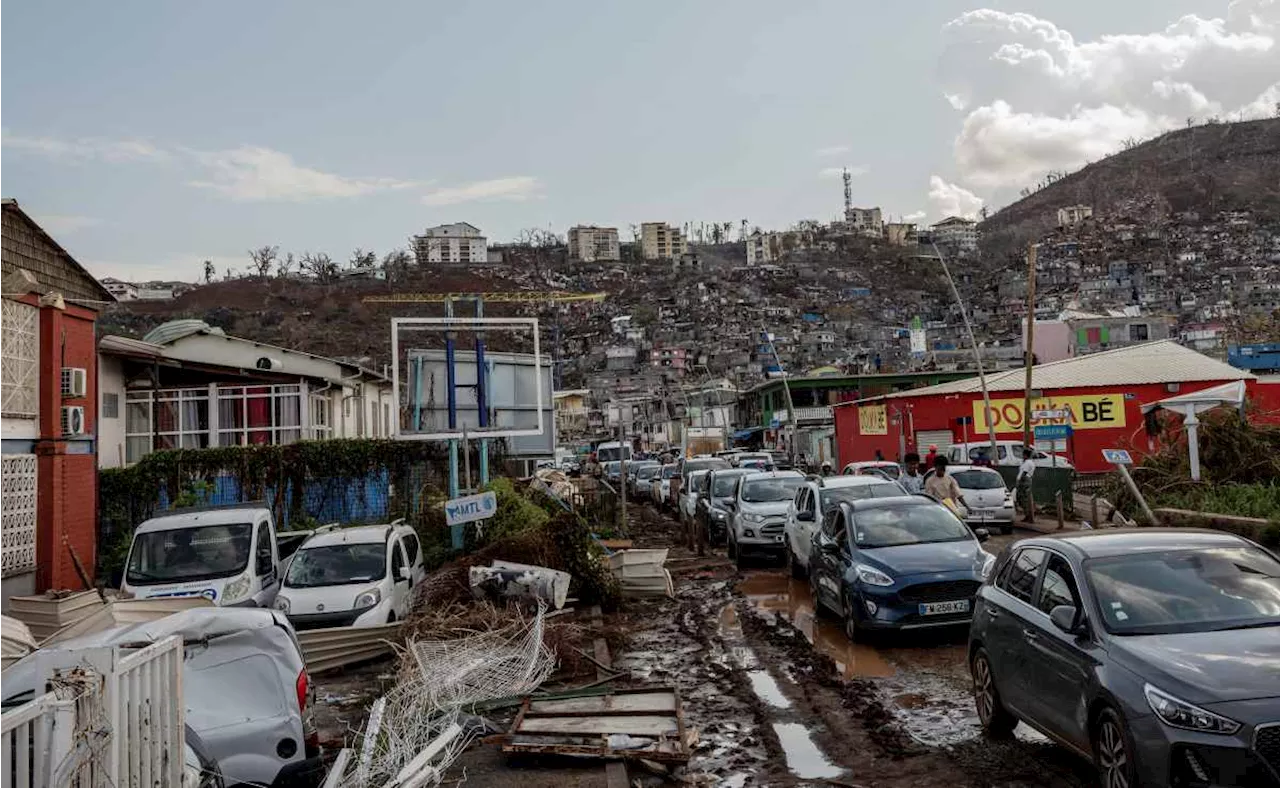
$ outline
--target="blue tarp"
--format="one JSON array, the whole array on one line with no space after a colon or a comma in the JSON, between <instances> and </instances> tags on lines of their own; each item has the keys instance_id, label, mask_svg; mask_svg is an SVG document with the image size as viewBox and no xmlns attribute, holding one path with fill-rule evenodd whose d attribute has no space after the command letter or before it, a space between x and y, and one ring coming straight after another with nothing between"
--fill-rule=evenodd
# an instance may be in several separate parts
<instances>
[{"instance_id":1,"label":"blue tarp","mask_svg":"<svg viewBox=\"0 0 1280 788\"><path fill-rule=\"evenodd\" d=\"M735 441L745 440L749 438L753 435L764 430L763 426L750 428L739 430L732 434L732 439Z\"/></svg>"}]
</instances>

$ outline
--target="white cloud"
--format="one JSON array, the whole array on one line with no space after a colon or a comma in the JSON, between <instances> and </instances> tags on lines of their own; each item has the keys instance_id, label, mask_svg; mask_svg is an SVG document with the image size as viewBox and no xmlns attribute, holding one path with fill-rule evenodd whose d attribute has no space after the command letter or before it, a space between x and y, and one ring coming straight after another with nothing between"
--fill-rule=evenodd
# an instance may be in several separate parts
<instances>
[{"instance_id":1,"label":"white cloud","mask_svg":"<svg viewBox=\"0 0 1280 788\"><path fill-rule=\"evenodd\" d=\"M955 147L957 162L966 181L980 187L1016 189L1034 182L1051 169L1075 169L1089 161L1115 152L1121 139L1145 137L1215 116L1232 119L1273 115L1280 63L1280 0L1237 0L1225 6L1226 18L1183 17L1154 32L1100 36L1078 41L1071 32L1032 14L980 9L963 14L943 27L947 45L938 71L943 75L943 95L955 109L969 109Z\"/></svg>"},{"instance_id":2,"label":"white cloud","mask_svg":"<svg viewBox=\"0 0 1280 788\"><path fill-rule=\"evenodd\" d=\"M208 171L207 179L189 181L190 185L213 190L236 201L304 201L316 199L357 197L381 191L416 187L416 182L387 178L362 178L342 176L298 165L285 153L261 147L243 146L232 150L194 153L195 160Z\"/></svg>"},{"instance_id":3,"label":"white cloud","mask_svg":"<svg viewBox=\"0 0 1280 788\"><path fill-rule=\"evenodd\" d=\"M111 163L142 162L157 162L170 160L170 154L147 141L139 139L125 139L115 140L89 137L72 140L63 140L51 137L15 135L4 133L2 141L3 146L15 152L43 156L52 160L67 163L94 161L103 161Z\"/></svg>"},{"instance_id":4,"label":"white cloud","mask_svg":"<svg viewBox=\"0 0 1280 788\"><path fill-rule=\"evenodd\" d=\"M863 166L848 166L844 167L830 167L824 168L818 172L818 177L824 179L841 178L844 170L848 170L851 176L856 177L866 174L869 170Z\"/></svg>"},{"instance_id":5,"label":"white cloud","mask_svg":"<svg viewBox=\"0 0 1280 788\"><path fill-rule=\"evenodd\" d=\"M847 145L834 145L818 149L814 154L820 157L827 157L845 154L851 152L851 147Z\"/></svg>"},{"instance_id":6,"label":"white cloud","mask_svg":"<svg viewBox=\"0 0 1280 788\"><path fill-rule=\"evenodd\" d=\"M529 176L511 176L479 181L460 186L440 188L428 193L421 198L421 203L432 206L443 206L474 202L494 202L498 201L521 202L537 198L540 194L541 185L537 178Z\"/></svg>"},{"instance_id":7,"label":"white cloud","mask_svg":"<svg viewBox=\"0 0 1280 788\"><path fill-rule=\"evenodd\" d=\"M917 223L925 219L927 215L925 211L921 210L907 214L902 217L902 221L909 223Z\"/></svg>"},{"instance_id":8,"label":"white cloud","mask_svg":"<svg viewBox=\"0 0 1280 788\"><path fill-rule=\"evenodd\" d=\"M37 223L47 232L54 237L73 234L79 230L104 224L103 220L95 217L75 215L47 214L40 214L33 217Z\"/></svg>"},{"instance_id":9,"label":"white cloud","mask_svg":"<svg viewBox=\"0 0 1280 788\"><path fill-rule=\"evenodd\" d=\"M984 204L984 200L965 188L947 181L936 175L930 177L930 188L928 196L931 212L939 218L954 216L972 218L976 216Z\"/></svg>"}]
</instances>

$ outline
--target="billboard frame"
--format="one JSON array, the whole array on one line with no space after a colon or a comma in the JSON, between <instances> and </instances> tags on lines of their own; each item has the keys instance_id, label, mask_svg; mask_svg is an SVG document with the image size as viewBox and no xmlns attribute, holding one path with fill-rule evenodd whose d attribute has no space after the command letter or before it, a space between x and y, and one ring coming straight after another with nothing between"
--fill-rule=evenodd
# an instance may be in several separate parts
<instances>
[{"instance_id":1,"label":"billboard frame","mask_svg":"<svg viewBox=\"0 0 1280 788\"><path fill-rule=\"evenodd\" d=\"M542 436L547 428L543 418L544 407L542 385L535 386L538 428L510 429L466 428L453 431L422 433L406 433L402 429L399 340L401 326L433 331L464 330L474 331L530 329L533 337L533 364L536 376L541 374L542 358L540 348L539 322L537 318L422 317L391 317L391 335L393 398L397 411L393 436L394 440L428 440L443 441L533 436Z\"/></svg>"}]
</instances>

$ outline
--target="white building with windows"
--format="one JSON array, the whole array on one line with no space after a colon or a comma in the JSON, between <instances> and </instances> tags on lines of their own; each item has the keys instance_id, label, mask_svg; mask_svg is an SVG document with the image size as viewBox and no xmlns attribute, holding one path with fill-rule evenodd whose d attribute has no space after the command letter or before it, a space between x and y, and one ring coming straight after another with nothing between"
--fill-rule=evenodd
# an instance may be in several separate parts
<instances>
[{"instance_id":1,"label":"white building with windows","mask_svg":"<svg viewBox=\"0 0 1280 788\"><path fill-rule=\"evenodd\" d=\"M487 240L478 228L465 222L445 224L429 228L422 234L413 236L414 252L419 265L434 264L483 264L488 262Z\"/></svg>"},{"instance_id":2,"label":"white building with windows","mask_svg":"<svg viewBox=\"0 0 1280 788\"><path fill-rule=\"evenodd\" d=\"M166 449L290 443L300 440L334 438L381 438L393 436L398 410L393 402L392 383L385 376L349 363L229 336L199 320L175 320L157 327L141 341L117 336L104 336L99 343L99 395L100 399L99 464L103 468L129 466L153 451Z\"/></svg>"},{"instance_id":3,"label":"white building with windows","mask_svg":"<svg viewBox=\"0 0 1280 788\"><path fill-rule=\"evenodd\" d=\"M766 233L757 228L746 238L746 260L748 265L754 265L774 262L780 255L780 246L778 234L773 232Z\"/></svg>"},{"instance_id":4,"label":"white building with windows","mask_svg":"<svg viewBox=\"0 0 1280 788\"><path fill-rule=\"evenodd\" d=\"M878 238L883 234L883 221L881 207L863 208L854 207L846 210L845 219L851 231L858 234Z\"/></svg>"},{"instance_id":5,"label":"white building with windows","mask_svg":"<svg viewBox=\"0 0 1280 788\"><path fill-rule=\"evenodd\" d=\"M1072 227L1080 224L1093 216L1093 208L1089 205L1080 204L1061 208L1057 210L1058 225L1062 227Z\"/></svg>"},{"instance_id":6,"label":"white building with windows","mask_svg":"<svg viewBox=\"0 0 1280 788\"><path fill-rule=\"evenodd\" d=\"M680 229L673 227L661 222L646 222L641 224L641 245L642 255L645 260L678 260L688 251L687 240Z\"/></svg>"},{"instance_id":7,"label":"white building with windows","mask_svg":"<svg viewBox=\"0 0 1280 788\"><path fill-rule=\"evenodd\" d=\"M571 227L567 236L568 256L570 260L585 262L608 261L621 261L620 245L617 227L580 226Z\"/></svg>"},{"instance_id":8,"label":"white building with windows","mask_svg":"<svg viewBox=\"0 0 1280 788\"><path fill-rule=\"evenodd\" d=\"M977 222L972 220L951 216L931 226L931 235L933 242L941 246L948 246L954 250L966 253L976 251L978 242Z\"/></svg>"},{"instance_id":9,"label":"white building with windows","mask_svg":"<svg viewBox=\"0 0 1280 788\"><path fill-rule=\"evenodd\" d=\"M117 279L108 277L100 280L103 287L119 301L129 301L139 299L139 290L137 286L131 283Z\"/></svg>"}]
</instances>

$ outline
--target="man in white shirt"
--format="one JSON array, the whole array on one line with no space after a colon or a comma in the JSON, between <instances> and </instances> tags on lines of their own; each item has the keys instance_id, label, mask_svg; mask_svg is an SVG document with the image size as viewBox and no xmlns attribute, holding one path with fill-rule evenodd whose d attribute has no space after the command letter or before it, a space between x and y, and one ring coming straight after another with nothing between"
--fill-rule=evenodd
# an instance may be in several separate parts
<instances>
[{"instance_id":1,"label":"man in white shirt","mask_svg":"<svg viewBox=\"0 0 1280 788\"><path fill-rule=\"evenodd\" d=\"M1033 456L1035 450L1029 446L1023 446L1023 459L1015 480L1015 492L1023 504L1025 514L1024 521L1030 523L1034 522L1034 505L1032 497L1032 481L1036 466Z\"/></svg>"},{"instance_id":2,"label":"man in white shirt","mask_svg":"<svg viewBox=\"0 0 1280 788\"><path fill-rule=\"evenodd\" d=\"M918 453L910 452L905 455L904 460L905 471L898 481L911 494L922 493L924 482L920 467L920 459Z\"/></svg>"}]
</instances>

